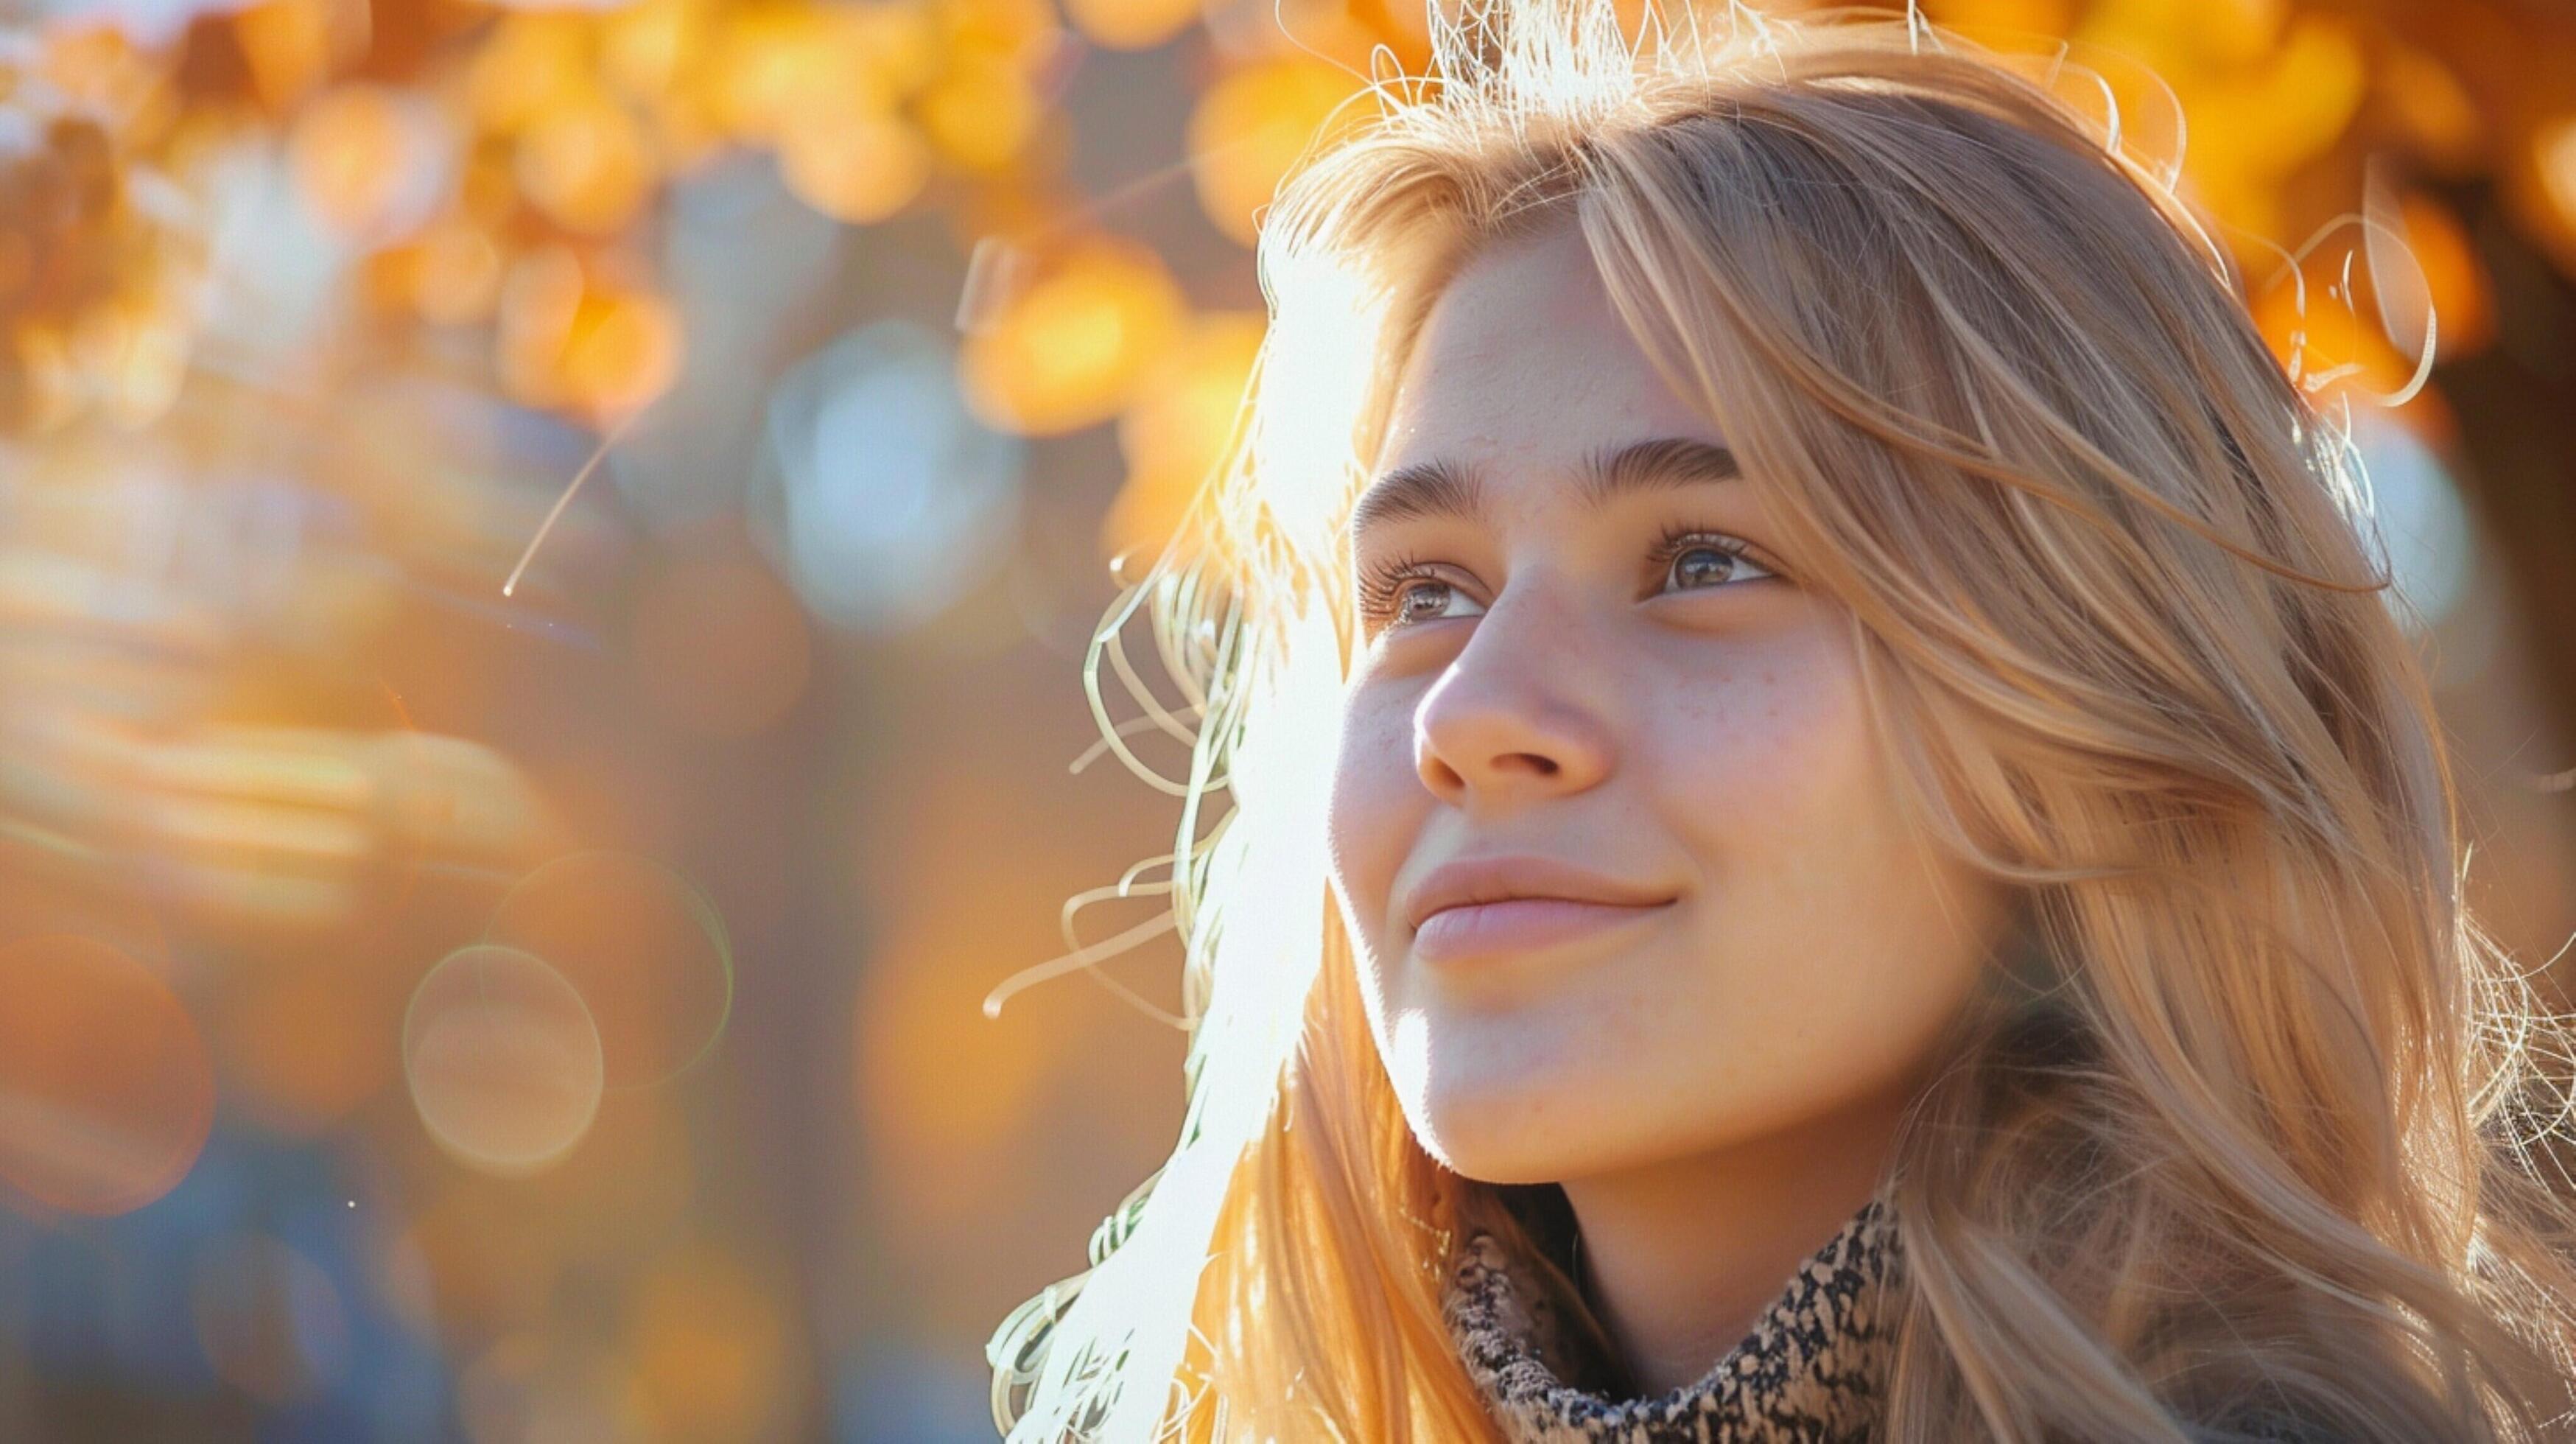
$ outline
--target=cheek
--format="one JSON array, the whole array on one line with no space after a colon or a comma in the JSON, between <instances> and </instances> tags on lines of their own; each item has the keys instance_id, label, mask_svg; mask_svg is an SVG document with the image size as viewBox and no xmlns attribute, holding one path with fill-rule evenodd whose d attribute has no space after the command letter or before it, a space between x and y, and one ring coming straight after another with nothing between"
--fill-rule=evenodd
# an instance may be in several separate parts
<instances>
[{"instance_id":1,"label":"cheek","mask_svg":"<svg viewBox=\"0 0 2576 1444\"><path fill-rule=\"evenodd\" d=\"M1846 650L1810 629L1723 664L1662 668L1668 695L1651 713L1651 740L1640 751L1652 782L1639 792L1665 810L1664 825L1707 870L1706 882L1719 883L1779 856L1784 844L1813 851L1802 867L1831 862L1880 789L1858 677Z\"/></svg>"},{"instance_id":2,"label":"cheek","mask_svg":"<svg viewBox=\"0 0 2576 1444\"><path fill-rule=\"evenodd\" d=\"M1355 939L1373 952L1391 915L1393 883L1431 794L1420 783L1411 760L1411 708L1389 689L1363 686L1348 696L1340 722L1327 819L1333 886Z\"/></svg>"},{"instance_id":3,"label":"cheek","mask_svg":"<svg viewBox=\"0 0 2576 1444\"><path fill-rule=\"evenodd\" d=\"M1992 933L1994 899L1909 827L1898 780L1882 759L1851 653L1818 637L1725 675L1704 669L1662 713L1674 721L1655 746L1660 781L1650 790L1663 828L1689 854L1702 884L1689 986L1702 1017L1718 1016L1758 1089L1826 1078L1848 1087L1904 1071L1968 994ZM1748 1085L1737 1077L1717 1094Z\"/></svg>"}]
</instances>

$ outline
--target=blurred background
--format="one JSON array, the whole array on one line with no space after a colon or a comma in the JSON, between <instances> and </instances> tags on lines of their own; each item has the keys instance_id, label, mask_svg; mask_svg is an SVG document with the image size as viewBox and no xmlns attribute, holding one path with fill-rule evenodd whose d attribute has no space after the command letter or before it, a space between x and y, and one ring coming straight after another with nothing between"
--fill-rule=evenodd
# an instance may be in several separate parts
<instances>
[{"instance_id":1,"label":"blurred background","mask_svg":"<svg viewBox=\"0 0 2576 1444\"><path fill-rule=\"evenodd\" d=\"M1250 254L1258 205L1377 64L1425 68L1423 11L1404 0L665 0L545 7L458 0L6 0L0 64L0 1437L9 1440L990 1440L986 1337L1015 1304L1083 1266L1090 1231L1168 1152L1180 1114L1178 954L1161 889L1179 807L1106 750L1079 669L1121 577L1158 551L1228 428L1265 320ZM2502 939L2539 967L2576 929L2576 13L2550 0L1961 0L1924 9L1974 36L2056 36L2154 68L2171 95L2121 89L2143 142L2182 150L2182 185L2224 226L2275 349L2322 403L2350 407L2408 618L2430 655L2471 795L2477 898ZM1183 745L1133 706L1111 715L1142 762L1179 775Z\"/></svg>"}]
</instances>

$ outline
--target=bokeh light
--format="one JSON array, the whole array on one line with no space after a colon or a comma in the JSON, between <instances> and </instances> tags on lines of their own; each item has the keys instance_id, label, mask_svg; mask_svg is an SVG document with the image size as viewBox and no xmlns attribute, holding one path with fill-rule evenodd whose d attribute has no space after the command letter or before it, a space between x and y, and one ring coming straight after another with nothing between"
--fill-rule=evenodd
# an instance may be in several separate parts
<instances>
[{"instance_id":1,"label":"bokeh light","mask_svg":"<svg viewBox=\"0 0 2576 1444\"><path fill-rule=\"evenodd\" d=\"M524 1176L553 1164L580 1142L598 1111L604 1079L600 1034L580 993L543 960L512 948L482 944L459 949L431 969L414 992L402 1026L403 1059L413 1101L429 1134L454 1157L476 1168L506 1176Z\"/></svg>"},{"instance_id":2,"label":"bokeh light","mask_svg":"<svg viewBox=\"0 0 2576 1444\"><path fill-rule=\"evenodd\" d=\"M199 1259L191 1279L190 1298L197 1340L219 1375L270 1404L292 1404L309 1398L335 1383L347 1367L350 1350L347 1315L334 1282L319 1264L276 1236L253 1232L228 1239Z\"/></svg>"},{"instance_id":3,"label":"bokeh light","mask_svg":"<svg viewBox=\"0 0 2576 1444\"><path fill-rule=\"evenodd\" d=\"M1311 57L1301 55L1260 60L1226 75L1201 96L1189 122L1189 144L1198 196L1210 220L1226 235L1249 246L1256 234L1255 215L1296 161L1330 132L1325 129L1338 113L1354 120L1366 112L1346 105L1359 89L1350 73Z\"/></svg>"},{"instance_id":4,"label":"bokeh light","mask_svg":"<svg viewBox=\"0 0 2576 1444\"><path fill-rule=\"evenodd\" d=\"M195 1021L161 977L107 944L74 934L44 934L0 945L0 1178L38 1205L72 1214L113 1215L141 1208L168 1193L194 1163L211 1129L215 1099L210 1057Z\"/></svg>"},{"instance_id":5,"label":"bokeh light","mask_svg":"<svg viewBox=\"0 0 2576 1444\"><path fill-rule=\"evenodd\" d=\"M1235 435L1247 389L1267 325L1258 313L1207 313L1194 318L1189 330L1144 376L1133 404L1118 420L1118 438L1127 466L1127 480L1103 528L1103 557L1130 551L1154 553L1171 537L1191 500L1207 485L1228 441Z\"/></svg>"},{"instance_id":6,"label":"bokeh light","mask_svg":"<svg viewBox=\"0 0 2576 1444\"><path fill-rule=\"evenodd\" d=\"M2460 602L2477 558L2470 520L2456 483L2435 450L2411 428L2368 408L2356 408L2352 419L2354 448L2362 460L2374 506L2374 519L2386 547L2384 558L2393 575L2399 617L2411 626L2438 626Z\"/></svg>"},{"instance_id":7,"label":"bokeh light","mask_svg":"<svg viewBox=\"0 0 2576 1444\"><path fill-rule=\"evenodd\" d=\"M308 101L290 134L290 162L307 200L329 224L355 238L378 243L412 233L426 222L451 180L453 141L440 114L425 101L389 86L361 83L339 87Z\"/></svg>"},{"instance_id":8,"label":"bokeh light","mask_svg":"<svg viewBox=\"0 0 2576 1444\"><path fill-rule=\"evenodd\" d=\"M1186 312L1185 298L1157 255L1141 247L1104 239L1083 242L1037 260L1024 287L1003 301L988 326L968 336L960 365L966 396L976 415L989 425L1032 435L1059 434L1111 418L1128 403L1143 372L1180 333Z\"/></svg>"},{"instance_id":9,"label":"bokeh light","mask_svg":"<svg viewBox=\"0 0 2576 1444\"><path fill-rule=\"evenodd\" d=\"M661 394L678 372L682 341L678 322L667 300L619 277L616 265L590 262L566 246L528 253L505 272L497 299L500 321L496 341L499 374L514 394L533 405L562 407L590 415L615 416L631 413Z\"/></svg>"},{"instance_id":10,"label":"bokeh light","mask_svg":"<svg viewBox=\"0 0 2576 1444\"><path fill-rule=\"evenodd\" d=\"M1065 15L1087 39L1107 47L1132 50L1148 49L1164 44L1200 18L1201 0L1065 0Z\"/></svg>"},{"instance_id":11,"label":"bokeh light","mask_svg":"<svg viewBox=\"0 0 2576 1444\"><path fill-rule=\"evenodd\" d=\"M778 489L755 499L801 599L816 613L845 627L897 632L930 621L995 567L1009 565L1016 532L1023 444L976 419L959 395L953 350L933 334L906 321L881 321L859 329L803 359L780 379L767 406L767 438Z\"/></svg>"},{"instance_id":12,"label":"bokeh light","mask_svg":"<svg viewBox=\"0 0 2576 1444\"><path fill-rule=\"evenodd\" d=\"M525 123L515 149L515 174L522 191L538 210L568 230L597 235L615 234L632 221L651 195L659 164L645 123L616 98L586 88L558 98Z\"/></svg>"},{"instance_id":13,"label":"bokeh light","mask_svg":"<svg viewBox=\"0 0 2576 1444\"><path fill-rule=\"evenodd\" d=\"M935 158L917 130L903 118L884 108L858 101L837 112L803 117L780 137L780 166L790 188L816 210L854 224L869 224L892 217L919 196L931 178Z\"/></svg>"},{"instance_id":14,"label":"bokeh light","mask_svg":"<svg viewBox=\"0 0 2576 1444\"><path fill-rule=\"evenodd\" d=\"M544 960L550 973L568 981L600 1038L606 1086L621 1089L643 1088L673 1078L703 1058L723 1034L733 999L733 961L724 922L705 895L677 872L649 858L596 850L552 860L517 883L496 908L485 933L487 944Z\"/></svg>"}]
</instances>

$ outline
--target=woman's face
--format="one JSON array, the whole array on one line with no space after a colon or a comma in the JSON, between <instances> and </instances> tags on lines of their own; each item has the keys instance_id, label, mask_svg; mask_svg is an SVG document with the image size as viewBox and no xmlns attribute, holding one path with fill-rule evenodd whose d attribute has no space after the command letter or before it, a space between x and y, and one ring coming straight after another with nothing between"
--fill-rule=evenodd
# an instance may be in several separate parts
<instances>
[{"instance_id":1,"label":"woman's face","mask_svg":"<svg viewBox=\"0 0 2576 1444\"><path fill-rule=\"evenodd\" d=\"M1334 892L1355 948L1372 1029L1417 1137L1450 1168L1490 1182L1547 1182L1728 1148L1912 1090L1940 1030L1967 998L1999 934L2000 893L1910 834L1866 723L1847 610L1784 573L1747 480L1724 478L1723 437L1668 389L1613 313L1579 234L1570 226L1481 255L1443 292L1401 378L1387 439L1349 537L1364 602L1329 799ZM1550 870L1469 880L1467 898L1516 893L1597 899L1466 907L1416 927L1414 889L1448 864L1516 858ZM1595 463L1638 442L1652 446L1602 475Z\"/></svg>"}]
</instances>

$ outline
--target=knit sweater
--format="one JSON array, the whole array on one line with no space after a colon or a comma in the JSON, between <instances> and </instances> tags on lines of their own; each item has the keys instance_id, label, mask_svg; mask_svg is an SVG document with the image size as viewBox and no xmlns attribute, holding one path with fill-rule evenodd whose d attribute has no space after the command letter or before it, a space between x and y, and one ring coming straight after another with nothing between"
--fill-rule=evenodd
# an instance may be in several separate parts
<instances>
[{"instance_id":1,"label":"knit sweater","mask_svg":"<svg viewBox=\"0 0 2576 1444\"><path fill-rule=\"evenodd\" d=\"M1890 1204L1882 1193L1862 1205L1789 1279L1742 1339L1695 1381L1652 1397L1632 1397L1612 1383L1617 1365L1583 1349L1543 1292L1526 1286L1527 1274L1490 1232L1471 1230L1455 1255L1443 1309L1448 1328L1489 1409L1513 1444L1751 1444L1864 1444L1876 1434L1891 1343L1877 1311L1883 1282L1901 1262Z\"/></svg>"},{"instance_id":2,"label":"knit sweater","mask_svg":"<svg viewBox=\"0 0 2576 1444\"><path fill-rule=\"evenodd\" d=\"M1886 1283L1904 1267L1891 1201L1884 1189L1865 1203L1793 1273L1743 1338L1693 1382L1642 1398L1620 1386L1622 1366L1583 1346L1581 1331L1566 1326L1544 1291L1525 1286L1529 1271L1491 1233L1471 1229L1454 1255L1443 1307L1449 1332L1489 1411L1512 1444L1875 1444L1880 1435L1893 1342L1884 1311ZM2296 1413L2252 1408L2232 1411L2223 1426L2276 1444L2340 1444L2341 1432Z\"/></svg>"}]
</instances>

